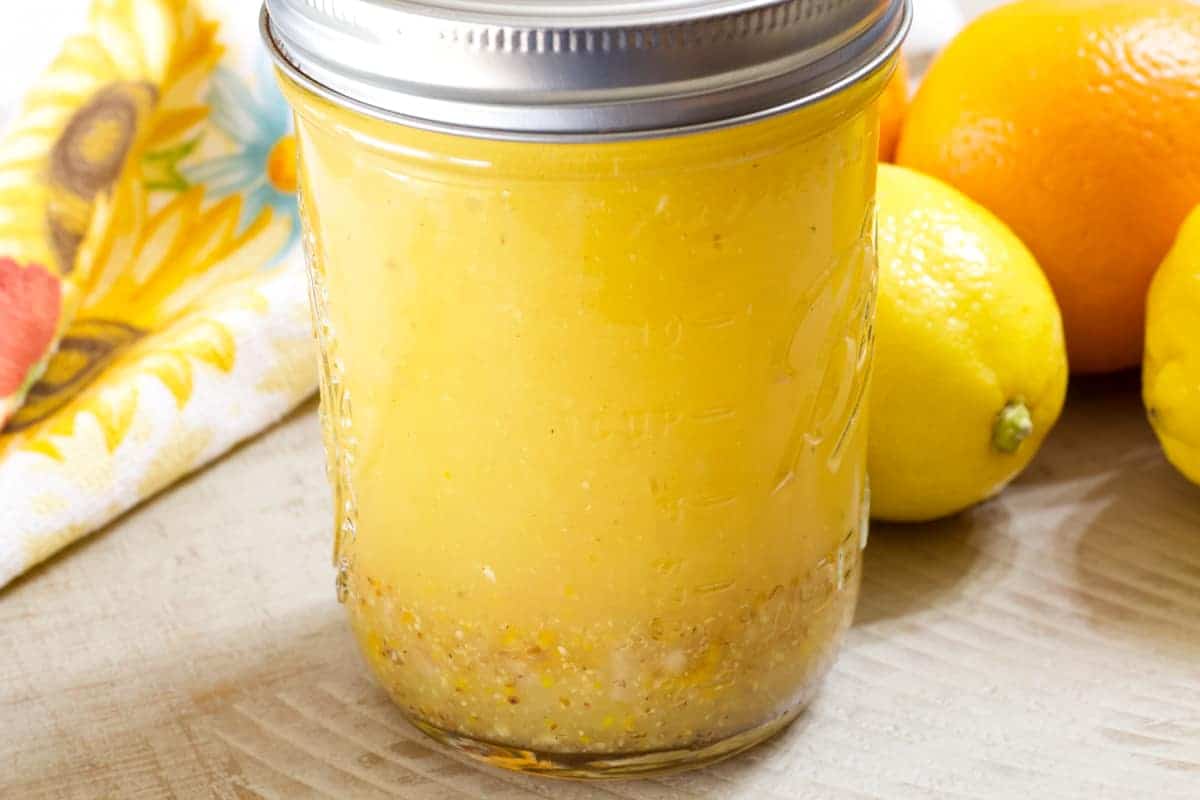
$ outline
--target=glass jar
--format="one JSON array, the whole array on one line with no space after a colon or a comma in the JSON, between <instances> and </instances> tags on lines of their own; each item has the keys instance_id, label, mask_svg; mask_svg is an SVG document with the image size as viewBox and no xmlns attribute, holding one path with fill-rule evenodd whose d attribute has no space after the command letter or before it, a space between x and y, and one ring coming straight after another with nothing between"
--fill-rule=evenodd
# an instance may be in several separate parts
<instances>
[{"instance_id":1,"label":"glass jar","mask_svg":"<svg viewBox=\"0 0 1200 800\"><path fill-rule=\"evenodd\" d=\"M866 534L865 415L875 283L873 200L877 145L877 98L890 73L907 6L875 1L879 40L822 91L735 114L724 96L706 103L725 111L679 111L679 130L664 128L651 112L597 129L597 114L552 115L591 90L556 88L533 112L512 123L498 109L530 104L528 90L476 102L475 116L426 86L398 98L355 85L332 87L264 13L264 31L280 58L283 87L296 113L304 226L316 331L320 342L323 425L336 502L337 590L371 670L410 720L431 736L502 767L573 777L628 775L702 764L744 749L785 726L812 696L853 613ZM487 3L442 1L437 25L484 25L460 7ZM666 19L638 24L681 25L670 10L739 4L673 0ZM282 31L289 7L317 0L268 2ZM429 18L404 17L410 36L428 34ZM760 2L759 9L806 4Z\"/></svg>"}]
</instances>

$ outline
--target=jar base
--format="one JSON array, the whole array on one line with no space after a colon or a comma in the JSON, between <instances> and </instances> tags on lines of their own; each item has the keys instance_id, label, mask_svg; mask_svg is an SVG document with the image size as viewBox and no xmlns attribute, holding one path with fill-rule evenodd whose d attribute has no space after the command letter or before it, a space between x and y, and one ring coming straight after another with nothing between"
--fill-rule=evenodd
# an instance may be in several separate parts
<instances>
[{"instance_id":1,"label":"jar base","mask_svg":"<svg viewBox=\"0 0 1200 800\"><path fill-rule=\"evenodd\" d=\"M502 769L553 778L581 780L613 780L655 776L701 768L718 762L748 750L774 736L790 725L803 711L807 704L802 703L775 719L722 740L699 747L628 753L554 753L518 748L471 737L443 729L422 720L410 717L409 721L430 738L479 762Z\"/></svg>"}]
</instances>

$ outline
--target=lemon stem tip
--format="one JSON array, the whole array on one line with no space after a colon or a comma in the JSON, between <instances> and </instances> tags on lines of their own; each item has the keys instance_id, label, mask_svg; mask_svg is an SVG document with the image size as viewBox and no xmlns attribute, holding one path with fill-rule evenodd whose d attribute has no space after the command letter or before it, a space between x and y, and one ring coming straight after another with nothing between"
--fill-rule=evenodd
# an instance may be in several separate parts
<instances>
[{"instance_id":1,"label":"lemon stem tip","mask_svg":"<svg viewBox=\"0 0 1200 800\"><path fill-rule=\"evenodd\" d=\"M993 429L992 444L997 451L1008 454L1015 453L1023 442L1033 433L1034 427L1031 413L1023 398L1018 397L1008 402L998 415Z\"/></svg>"}]
</instances>

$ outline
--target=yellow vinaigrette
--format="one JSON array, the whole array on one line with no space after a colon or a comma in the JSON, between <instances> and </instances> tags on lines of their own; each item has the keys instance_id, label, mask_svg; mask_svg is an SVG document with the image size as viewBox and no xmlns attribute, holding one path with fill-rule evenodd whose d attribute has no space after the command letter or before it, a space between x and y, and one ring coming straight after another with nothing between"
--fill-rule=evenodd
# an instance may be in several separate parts
<instances>
[{"instance_id":1,"label":"yellow vinaigrette","mask_svg":"<svg viewBox=\"0 0 1200 800\"><path fill-rule=\"evenodd\" d=\"M297 113L301 188L323 365L323 407L338 506L340 590L363 651L381 682L412 721L445 740L481 744L496 764L539 770L542 759L688 751L721 755L770 734L803 707L828 665L855 604L866 509L864 396L869 372L875 275L872 208L877 150L876 100L889 69L820 103L757 122L703 133L623 142L530 144L434 133L373 119L331 104L286 79L284 87Z\"/></svg>"}]
</instances>

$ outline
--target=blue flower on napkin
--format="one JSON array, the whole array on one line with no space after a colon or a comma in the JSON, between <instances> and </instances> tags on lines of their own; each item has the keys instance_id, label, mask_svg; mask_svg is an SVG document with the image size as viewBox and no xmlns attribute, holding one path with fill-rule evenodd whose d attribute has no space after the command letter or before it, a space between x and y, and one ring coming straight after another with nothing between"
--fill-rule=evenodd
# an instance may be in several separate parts
<instances>
[{"instance_id":1,"label":"blue flower on napkin","mask_svg":"<svg viewBox=\"0 0 1200 800\"><path fill-rule=\"evenodd\" d=\"M235 194L244 196L240 224L243 229L257 218L264 208L269 207L291 218L291 234L280 255L287 251L299 236L300 225L296 192L296 142L291 130L291 112L267 67L258 70L257 85L253 91L237 73L226 67L219 67L214 74L207 100L211 110L210 122L237 144L235 152L205 160L182 168L183 176L192 184L205 185L207 197L218 199Z\"/></svg>"}]
</instances>

